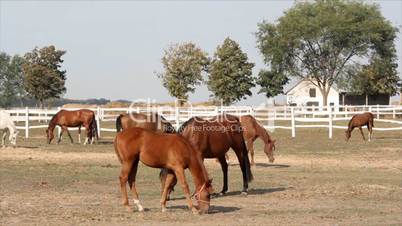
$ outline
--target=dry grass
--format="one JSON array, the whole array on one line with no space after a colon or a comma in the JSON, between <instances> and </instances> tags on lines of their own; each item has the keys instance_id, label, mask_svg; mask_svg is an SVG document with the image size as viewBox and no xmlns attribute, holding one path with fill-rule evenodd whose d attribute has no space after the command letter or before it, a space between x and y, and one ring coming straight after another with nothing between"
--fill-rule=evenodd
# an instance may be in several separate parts
<instances>
[{"instance_id":1,"label":"dry grass","mask_svg":"<svg viewBox=\"0 0 402 226\"><path fill-rule=\"evenodd\" d=\"M156 225L175 225L179 224L192 225L312 225L397 225L402 223L402 132L375 132L373 143L363 142L357 131L352 136L351 142L345 143L342 130L335 130L334 139L327 139L327 129L297 129L297 139L290 138L290 131L276 130L273 136L278 140L275 164L269 164L262 152L262 145L258 141L256 147L257 163L253 170L255 180L251 183L248 197L240 197L241 177L239 168L232 153L229 171L229 188L232 192L225 196L213 198L211 214L202 216L194 216L186 208L181 189L177 187L168 213L161 213L159 206L159 191L158 170L141 165L138 173L137 184L141 199L147 211L143 213L134 212L128 213L120 204L118 181L119 164L115 156L111 141L113 133L104 133L105 136L98 145L89 146L69 145L66 138L61 145L46 145L42 130L32 133L33 138L25 141L20 138L19 147L0 150L0 225L30 225L34 224L57 225L129 225L137 224ZM211 177L213 177L215 190L220 191L222 184L222 176L219 166L211 159L205 162ZM187 176L191 185L191 176Z\"/></svg>"}]
</instances>

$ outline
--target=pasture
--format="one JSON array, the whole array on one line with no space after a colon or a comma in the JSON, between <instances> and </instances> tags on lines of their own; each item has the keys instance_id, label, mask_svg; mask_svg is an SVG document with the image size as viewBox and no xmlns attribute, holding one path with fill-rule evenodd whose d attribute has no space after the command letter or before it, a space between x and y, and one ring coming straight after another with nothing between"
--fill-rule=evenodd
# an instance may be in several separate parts
<instances>
[{"instance_id":1,"label":"pasture","mask_svg":"<svg viewBox=\"0 0 402 226\"><path fill-rule=\"evenodd\" d=\"M229 193L224 196L214 196L211 202L210 214L198 216L193 214L187 209L181 188L177 186L173 195L173 200L168 202L169 211L165 213L160 212L160 185L158 177L159 170L146 167L140 163L136 184L145 212L127 212L120 202L120 194L118 184L120 165L115 155L112 142L114 133L103 132L99 144L90 146L70 145L66 136L60 145L47 145L44 130L40 129L32 130L30 138L26 140L20 135L17 148L0 149L0 225L30 225L34 224L55 225L136 225L140 224L153 225L248 225L299 225L303 224L326 225L396 225L402 223L402 133L398 131L374 131L372 142L363 142L357 129L347 144L344 138L344 130L334 130L333 139L328 139L328 130L324 128L305 129L300 127L297 131L297 137L292 139L289 130L276 129L272 135L277 141L276 162L270 165L262 150L262 142L257 141L255 147L257 165L252 167L254 178L247 197L240 196L241 184L241 172L232 151L230 151L229 184ZM216 192L220 192L222 185L222 174L219 164L212 159L205 162ZM191 176L186 175L192 189ZM72 132L73 138L77 140L76 132ZM379 127L383 123L374 123Z\"/></svg>"}]
</instances>

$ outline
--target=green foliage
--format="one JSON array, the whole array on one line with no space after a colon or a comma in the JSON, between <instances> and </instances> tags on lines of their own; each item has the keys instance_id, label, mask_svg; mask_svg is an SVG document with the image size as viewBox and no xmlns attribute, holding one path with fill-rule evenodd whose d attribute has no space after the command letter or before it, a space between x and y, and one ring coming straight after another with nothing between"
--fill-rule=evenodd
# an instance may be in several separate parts
<instances>
[{"instance_id":1,"label":"green foliage","mask_svg":"<svg viewBox=\"0 0 402 226\"><path fill-rule=\"evenodd\" d=\"M314 82L324 96L324 102L326 106L329 90L336 80L345 73L347 68L357 62L373 62L375 57L392 59L388 62L395 62L396 57L394 40L396 36L397 29L381 15L378 5L368 4L358 1L328 0L318 0L313 2L299 3L290 9L275 23L262 22L258 25L257 42L260 51L264 57L264 61L279 78L294 76L302 79L307 78ZM266 87L264 91L272 87Z\"/></svg>"},{"instance_id":2,"label":"green foliage","mask_svg":"<svg viewBox=\"0 0 402 226\"><path fill-rule=\"evenodd\" d=\"M265 93L265 94L269 99L269 97L273 97L283 93L283 86L287 84L289 80L290 79L283 74L283 73L272 71L265 70L261 70L258 75L257 84L261 86L259 93Z\"/></svg>"},{"instance_id":3,"label":"green foliage","mask_svg":"<svg viewBox=\"0 0 402 226\"><path fill-rule=\"evenodd\" d=\"M390 59L385 58L375 57L369 64L361 66L356 69L351 69L346 75L342 77L338 83L341 84L341 88L351 93L361 95L365 95L386 94L395 95L398 91L398 84L400 81L396 71L397 67L396 63L390 61Z\"/></svg>"},{"instance_id":4,"label":"green foliage","mask_svg":"<svg viewBox=\"0 0 402 226\"><path fill-rule=\"evenodd\" d=\"M226 106L245 97L246 95L251 96L252 94L250 89L255 86L253 77L252 76L252 68L254 67L254 63L248 62L247 54L242 52L239 44L227 37L222 45L223 46L218 46L208 72L209 72L209 79L207 82L208 88L213 94L216 99L221 99Z\"/></svg>"},{"instance_id":5,"label":"green foliage","mask_svg":"<svg viewBox=\"0 0 402 226\"><path fill-rule=\"evenodd\" d=\"M60 58L67 52L62 50L56 50L54 46L48 46L40 49L36 48L30 52L25 54L25 59L26 61L23 67L24 75L24 83L25 89L28 94L40 102L41 107L43 107L44 101L51 98L60 98L62 94L66 91L65 85L66 75L66 71L61 69L61 65L64 61Z\"/></svg>"},{"instance_id":6,"label":"green foliage","mask_svg":"<svg viewBox=\"0 0 402 226\"><path fill-rule=\"evenodd\" d=\"M1 86L0 93L0 106L5 107L9 107L12 103L18 99L21 100L25 94L23 87L23 83L22 64L24 63L24 59L20 56L16 55L12 57L1 51L0 56L0 88Z\"/></svg>"},{"instance_id":7,"label":"green foliage","mask_svg":"<svg viewBox=\"0 0 402 226\"><path fill-rule=\"evenodd\" d=\"M164 70L164 72L158 75L162 80L164 87L168 89L170 95L180 100L180 102L188 99L188 93L193 93L195 90L195 86L200 84L203 80L202 76L202 72L206 70L209 63L209 60L206 53L195 45L194 43L188 42L189 43L177 44L173 44L166 50L162 59Z\"/></svg>"}]
</instances>

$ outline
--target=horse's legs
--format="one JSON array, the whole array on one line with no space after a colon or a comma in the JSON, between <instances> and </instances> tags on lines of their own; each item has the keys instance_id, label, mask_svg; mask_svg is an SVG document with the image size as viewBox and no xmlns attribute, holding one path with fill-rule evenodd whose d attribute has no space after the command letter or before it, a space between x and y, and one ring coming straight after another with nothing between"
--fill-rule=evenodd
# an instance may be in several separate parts
<instances>
[{"instance_id":1,"label":"horse's legs","mask_svg":"<svg viewBox=\"0 0 402 226\"><path fill-rule=\"evenodd\" d=\"M166 202L171 191L170 189L172 184L174 183L175 178L175 174L172 172L168 172L164 181L162 189L161 202L160 200L162 212L166 212Z\"/></svg>"},{"instance_id":2,"label":"horse's legs","mask_svg":"<svg viewBox=\"0 0 402 226\"><path fill-rule=\"evenodd\" d=\"M219 193L223 195L224 194L228 191L228 165L224 156L222 156L218 158L219 162L220 162L223 174L223 187L221 192Z\"/></svg>"},{"instance_id":3,"label":"horse's legs","mask_svg":"<svg viewBox=\"0 0 402 226\"><path fill-rule=\"evenodd\" d=\"M137 159L133 161L133 164L131 170L129 174L128 179L129 186L131 190L133 195L133 199L134 203L137 207L140 212L144 211L144 209L140 203L138 194L136 189L135 182L136 175L138 166L139 159Z\"/></svg>"},{"instance_id":4,"label":"horse's legs","mask_svg":"<svg viewBox=\"0 0 402 226\"><path fill-rule=\"evenodd\" d=\"M86 132L86 138L84 144L84 145L88 144L91 140L92 139L91 137L91 133L89 125L84 125Z\"/></svg>"},{"instance_id":5,"label":"horse's legs","mask_svg":"<svg viewBox=\"0 0 402 226\"><path fill-rule=\"evenodd\" d=\"M58 144L61 142L63 133L64 131L64 129L62 129L59 136L57 143Z\"/></svg>"},{"instance_id":6,"label":"horse's legs","mask_svg":"<svg viewBox=\"0 0 402 226\"><path fill-rule=\"evenodd\" d=\"M5 145L5 141L7 133L5 130L2 130L2 134L3 132L2 137L2 148L3 148L7 147Z\"/></svg>"},{"instance_id":7,"label":"horse's legs","mask_svg":"<svg viewBox=\"0 0 402 226\"><path fill-rule=\"evenodd\" d=\"M243 179L243 185L242 194L247 194L248 188L248 182L249 180L247 175L249 170L251 175L251 172L249 168L247 168L246 161L250 164L248 158L248 154L246 149L245 155L242 153L244 153L242 149L244 149L239 145L243 146L243 145L236 143L235 144L232 148L235 152L239 162L242 173ZM250 174L249 177L251 176ZM250 167L249 165L248 167Z\"/></svg>"},{"instance_id":8,"label":"horse's legs","mask_svg":"<svg viewBox=\"0 0 402 226\"><path fill-rule=\"evenodd\" d=\"M126 183L127 183L131 168L132 168L132 163L130 162L123 162L119 178L120 182L120 188L122 196L122 204L126 207L128 211L131 211L131 209L129 206L127 191L126 187Z\"/></svg>"},{"instance_id":9,"label":"horse's legs","mask_svg":"<svg viewBox=\"0 0 402 226\"><path fill-rule=\"evenodd\" d=\"M251 161L251 165L255 165L254 158L254 150L253 143L253 139L249 139L248 141L247 139L247 147L249 154L250 152Z\"/></svg>"},{"instance_id":10,"label":"horse's legs","mask_svg":"<svg viewBox=\"0 0 402 226\"><path fill-rule=\"evenodd\" d=\"M175 173L177 178L181 185L187 201L188 202L188 206L190 210L192 210L193 213L198 213L197 209L194 207L193 206L190 195L189 187L185 178L184 170L183 168L179 168L174 170Z\"/></svg>"},{"instance_id":11,"label":"horse's legs","mask_svg":"<svg viewBox=\"0 0 402 226\"><path fill-rule=\"evenodd\" d=\"M74 144L73 139L67 127L65 129L69 137L71 144L73 144L73 142Z\"/></svg>"},{"instance_id":12,"label":"horse's legs","mask_svg":"<svg viewBox=\"0 0 402 226\"><path fill-rule=\"evenodd\" d=\"M78 143L81 144L81 126L79 126L78 129Z\"/></svg>"},{"instance_id":13,"label":"horse's legs","mask_svg":"<svg viewBox=\"0 0 402 226\"><path fill-rule=\"evenodd\" d=\"M361 127L359 127L359 129L363 138L364 141L365 139L365 137L363 131Z\"/></svg>"},{"instance_id":14,"label":"horse's legs","mask_svg":"<svg viewBox=\"0 0 402 226\"><path fill-rule=\"evenodd\" d=\"M369 133L368 136L368 140L370 143L372 136L372 124L370 121L367 126L368 128Z\"/></svg>"}]
</instances>

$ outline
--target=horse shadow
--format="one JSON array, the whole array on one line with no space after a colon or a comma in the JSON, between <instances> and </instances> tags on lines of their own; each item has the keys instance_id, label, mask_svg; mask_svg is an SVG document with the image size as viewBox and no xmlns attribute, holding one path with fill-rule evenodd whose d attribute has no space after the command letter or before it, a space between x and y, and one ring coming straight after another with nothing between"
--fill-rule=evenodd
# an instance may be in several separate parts
<instances>
[{"instance_id":1,"label":"horse shadow","mask_svg":"<svg viewBox=\"0 0 402 226\"><path fill-rule=\"evenodd\" d=\"M281 168L286 168L290 167L290 165L284 164L278 164L262 163L256 163L255 166L260 167L266 167ZM236 166L240 164L238 163L232 163L228 165L232 166Z\"/></svg>"},{"instance_id":2,"label":"horse shadow","mask_svg":"<svg viewBox=\"0 0 402 226\"><path fill-rule=\"evenodd\" d=\"M21 145L17 145L16 148L20 148L31 149L37 149L40 147L38 146L33 146Z\"/></svg>"},{"instance_id":3,"label":"horse shadow","mask_svg":"<svg viewBox=\"0 0 402 226\"><path fill-rule=\"evenodd\" d=\"M281 168L286 168L290 167L290 165L284 164L277 164L261 163L256 163L255 166L260 167L266 167Z\"/></svg>"},{"instance_id":4,"label":"horse shadow","mask_svg":"<svg viewBox=\"0 0 402 226\"><path fill-rule=\"evenodd\" d=\"M240 210L242 208L237 207L227 206L211 205L209 209L208 214L226 213L233 212ZM171 206L167 208L169 209L173 209L188 210L188 206L184 205L177 205L175 206Z\"/></svg>"},{"instance_id":5,"label":"horse shadow","mask_svg":"<svg viewBox=\"0 0 402 226\"><path fill-rule=\"evenodd\" d=\"M99 140L97 143L101 145L110 145L114 143L113 141L109 141L101 140L103 141Z\"/></svg>"},{"instance_id":6,"label":"horse shadow","mask_svg":"<svg viewBox=\"0 0 402 226\"><path fill-rule=\"evenodd\" d=\"M264 188L250 189L247 196L254 195L259 195L266 194L283 191L287 190L287 188L283 187L277 187L275 188ZM241 196L241 191L231 191L224 194L225 195L220 195L217 193L216 192L213 196L214 199L219 198L221 198L229 196Z\"/></svg>"}]
</instances>

